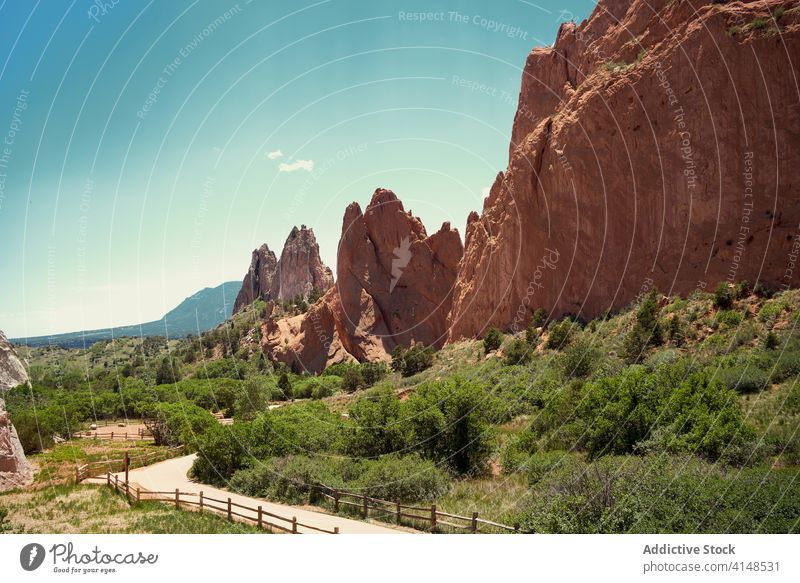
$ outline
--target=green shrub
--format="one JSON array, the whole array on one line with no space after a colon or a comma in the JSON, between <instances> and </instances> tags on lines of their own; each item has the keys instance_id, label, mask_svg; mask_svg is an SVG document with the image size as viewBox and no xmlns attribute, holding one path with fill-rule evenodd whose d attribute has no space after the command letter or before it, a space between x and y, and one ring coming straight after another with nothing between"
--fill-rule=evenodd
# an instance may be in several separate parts
<instances>
[{"instance_id":1,"label":"green shrub","mask_svg":"<svg viewBox=\"0 0 800 583\"><path fill-rule=\"evenodd\" d=\"M393 352L392 369L400 373L404 377L408 377L423 371L430 367L433 363L434 351L432 347L427 347L421 344L416 344L408 349L398 345Z\"/></svg>"},{"instance_id":2,"label":"green shrub","mask_svg":"<svg viewBox=\"0 0 800 583\"><path fill-rule=\"evenodd\" d=\"M532 317L531 324L534 327L540 327L544 325L547 320L547 311L542 308L537 308L534 312Z\"/></svg>"},{"instance_id":3,"label":"green shrub","mask_svg":"<svg viewBox=\"0 0 800 583\"><path fill-rule=\"evenodd\" d=\"M726 310L731 308L733 304L733 293L730 287L726 282L721 282L715 289L713 295L713 303L716 308Z\"/></svg>"},{"instance_id":4,"label":"green shrub","mask_svg":"<svg viewBox=\"0 0 800 583\"><path fill-rule=\"evenodd\" d=\"M250 441L249 434L250 426L247 422L226 426L217 424L204 433L198 441L197 448L198 454L194 461L190 471L191 476L202 482L212 484L225 484L228 478L250 461L248 446Z\"/></svg>"},{"instance_id":5,"label":"green shrub","mask_svg":"<svg viewBox=\"0 0 800 583\"><path fill-rule=\"evenodd\" d=\"M716 315L716 319L719 323L731 328L739 325L743 320L743 315L741 312L734 310L720 310Z\"/></svg>"},{"instance_id":6,"label":"green shrub","mask_svg":"<svg viewBox=\"0 0 800 583\"><path fill-rule=\"evenodd\" d=\"M508 344L505 349L505 361L507 365L522 365L527 363L530 361L534 351L534 347L526 341L518 338L513 338Z\"/></svg>"},{"instance_id":7,"label":"green shrub","mask_svg":"<svg viewBox=\"0 0 800 583\"><path fill-rule=\"evenodd\" d=\"M242 469L233 474L230 481L231 489L246 495L266 498L296 504L300 504L312 499L318 485L322 484L332 487L342 487L343 484L333 463L327 460L299 455L254 462L253 467Z\"/></svg>"},{"instance_id":8,"label":"green shrub","mask_svg":"<svg viewBox=\"0 0 800 583\"><path fill-rule=\"evenodd\" d=\"M582 336L566 348L560 359L560 362L566 378L585 378L592 374L597 367L603 355L598 348L592 344L590 338Z\"/></svg>"},{"instance_id":9,"label":"green shrub","mask_svg":"<svg viewBox=\"0 0 800 583\"><path fill-rule=\"evenodd\" d=\"M416 455L397 456L391 455L364 464L365 472L355 481L354 486L367 496L392 501L415 502L432 501L445 495L451 486L447 473L438 468L433 461L420 458Z\"/></svg>"},{"instance_id":10,"label":"green shrub","mask_svg":"<svg viewBox=\"0 0 800 583\"><path fill-rule=\"evenodd\" d=\"M404 403L404 416L409 433L409 445L424 456L442 462L459 474L478 474L487 470L490 457L494 449L494 434L489 424L492 413L491 403L478 384L457 376L440 381L422 384Z\"/></svg>"},{"instance_id":11,"label":"green shrub","mask_svg":"<svg viewBox=\"0 0 800 583\"><path fill-rule=\"evenodd\" d=\"M537 452L532 454L527 461L524 467L525 475L529 484L535 485L550 474L555 471L575 463L575 459L572 455L565 451L557 451Z\"/></svg>"},{"instance_id":12,"label":"green shrub","mask_svg":"<svg viewBox=\"0 0 800 583\"><path fill-rule=\"evenodd\" d=\"M800 372L800 350L786 350L777 357L771 376L772 383L779 383L791 378L796 377Z\"/></svg>"},{"instance_id":13,"label":"green shrub","mask_svg":"<svg viewBox=\"0 0 800 583\"><path fill-rule=\"evenodd\" d=\"M550 349L564 349L570 342L573 331L573 327L578 326L570 318L566 318L559 322L551 322L548 328L548 332L549 334L545 346Z\"/></svg>"},{"instance_id":14,"label":"green shrub","mask_svg":"<svg viewBox=\"0 0 800 583\"><path fill-rule=\"evenodd\" d=\"M352 393L366 386L360 368L348 368L343 375L341 386L342 390L346 393Z\"/></svg>"},{"instance_id":15,"label":"green shrub","mask_svg":"<svg viewBox=\"0 0 800 583\"><path fill-rule=\"evenodd\" d=\"M484 351L486 355L500 348L503 341L503 333L498 329L493 327L488 329L484 337L483 341Z\"/></svg>"},{"instance_id":16,"label":"green shrub","mask_svg":"<svg viewBox=\"0 0 800 583\"><path fill-rule=\"evenodd\" d=\"M348 453L356 457L375 457L401 450L406 444L405 427L401 421L401 402L390 388L375 390L363 396L350 405L348 412L352 423L346 447Z\"/></svg>"},{"instance_id":17,"label":"green shrub","mask_svg":"<svg viewBox=\"0 0 800 583\"><path fill-rule=\"evenodd\" d=\"M360 365L361 374L366 387L371 387L383 379L388 373L388 369L385 363L381 362L365 362Z\"/></svg>"},{"instance_id":18,"label":"green shrub","mask_svg":"<svg viewBox=\"0 0 800 583\"><path fill-rule=\"evenodd\" d=\"M763 391L769 384L770 380L768 375L762 370L754 366L743 365L724 369L718 375L720 380L727 388L742 393L753 393Z\"/></svg>"},{"instance_id":19,"label":"green shrub","mask_svg":"<svg viewBox=\"0 0 800 583\"><path fill-rule=\"evenodd\" d=\"M562 533L794 533L800 526L800 482L797 470L775 471L768 468L729 470L693 459L659 457L640 458L607 458L588 465L577 464L554 471L537 485L530 496L526 497L516 518L523 532Z\"/></svg>"}]
</instances>

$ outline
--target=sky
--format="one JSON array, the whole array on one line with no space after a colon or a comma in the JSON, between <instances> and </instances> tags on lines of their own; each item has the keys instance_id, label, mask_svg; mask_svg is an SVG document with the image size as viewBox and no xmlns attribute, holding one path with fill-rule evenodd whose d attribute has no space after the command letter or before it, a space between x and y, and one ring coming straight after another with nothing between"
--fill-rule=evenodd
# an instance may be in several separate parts
<instances>
[{"instance_id":1,"label":"sky","mask_svg":"<svg viewBox=\"0 0 800 583\"><path fill-rule=\"evenodd\" d=\"M588 18L595 0L404 1L326 0L279 2L272 0L137 0L0 0L0 328L13 338L132 324L156 319L200 289L244 277L252 250L265 242L278 254L293 225L306 224L316 232L323 261L334 269L344 207L355 200L365 207L376 187L391 188L432 233L447 220L463 234L468 212L479 209L497 172L504 171L523 64L532 47L552 45L561 22Z\"/></svg>"}]
</instances>

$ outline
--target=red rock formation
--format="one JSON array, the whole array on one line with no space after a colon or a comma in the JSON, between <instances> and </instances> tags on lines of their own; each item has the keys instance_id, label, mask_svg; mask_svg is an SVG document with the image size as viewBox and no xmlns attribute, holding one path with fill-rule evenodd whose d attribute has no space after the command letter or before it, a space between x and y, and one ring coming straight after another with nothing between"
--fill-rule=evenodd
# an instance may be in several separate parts
<instances>
[{"instance_id":1,"label":"red rock formation","mask_svg":"<svg viewBox=\"0 0 800 583\"><path fill-rule=\"evenodd\" d=\"M277 299L288 300L301 296L307 298L311 290L316 288L322 293L333 286L333 276L331 270L321 261L319 250L313 230L302 225L301 229L293 228L285 243L279 261L266 244L253 251L250 266L243 280L242 287L236 299L233 312L237 313L257 299L268 301Z\"/></svg>"},{"instance_id":2,"label":"red rock formation","mask_svg":"<svg viewBox=\"0 0 800 583\"><path fill-rule=\"evenodd\" d=\"M251 264L243 280L242 286L235 300L233 314L237 313L259 298L266 301L277 299L277 292L278 288L276 275L277 269L277 259L266 243L252 252Z\"/></svg>"},{"instance_id":3,"label":"red rock formation","mask_svg":"<svg viewBox=\"0 0 800 583\"><path fill-rule=\"evenodd\" d=\"M307 298L313 288L323 293L333 286L334 281L332 272L321 260L318 245L313 231L302 224L301 229L293 228L285 242L277 270L279 290L277 298L282 299L290 299L300 296Z\"/></svg>"},{"instance_id":4,"label":"red rock formation","mask_svg":"<svg viewBox=\"0 0 800 583\"><path fill-rule=\"evenodd\" d=\"M447 315L451 307L452 289L463 250L458 232L445 223L438 232L428 237L421 221L410 212L406 212L402 204L390 190L377 189L364 213L356 202L345 210L337 263L337 284L304 315L265 323L263 349L275 359L292 364L297 368L317 372L330 363L348 360L387 360L396 345L410 346L412 342L441 346L447 337Z\"/></svg>"},{"instance_id":5,"label":"red rock formation","mask_svg":"<svg viewBox=\"0 0 800 583\"><path fill-rule=\"evenodd\" d=\"M684 294L728 280L760 281L775 286L798 286L800 271L794 267L800 238L797 170L800 166L800 105L796 75L800 53L800 13L791 10L781 17L779 33L770 13L785 3L776 0L714 4L705 0L601 0L590 18L581 24L563 24L554 47L534 49L527 59L513 131L508 169L497 176L481 215L470 214L451 316L450 340L479 335L488 325L521 330L538 306L558 314L569 312L590 316L628 304L645 288L655 285L663 292ZM749 26L757 17L767 19L766 27Z\"/></svg>"},{"instance_id":6,"label":"red rock formation","mask_svg":"<svg viewBox=\"0 0 800 583\"><path fill-rule=\"evenodd\" d=\"M33 470L25 455L16 431L5 409L5 403L1 396L3 392L28 381L28 377L24 367L2 331L0 331L0 491L11 489L29 484L33 478Z\"/></svg>"}]
</instances>

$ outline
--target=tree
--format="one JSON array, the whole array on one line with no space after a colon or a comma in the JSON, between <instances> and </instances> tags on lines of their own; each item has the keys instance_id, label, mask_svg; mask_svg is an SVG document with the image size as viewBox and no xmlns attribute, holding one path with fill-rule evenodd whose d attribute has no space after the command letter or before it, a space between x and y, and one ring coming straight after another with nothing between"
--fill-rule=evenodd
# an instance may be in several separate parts
<instances>
[{"instance_id":1,"label":"tree","mask_svg":"<svg viewBox=\"0 0 800 583\"><path fill-rule=\"evenodd\" d=\"M161 361L156 372L156 384L169 384L174 383L180 380L179 367L177 360L173 359L166 355Z\"/></svg>"},{"instance_id":2,"label":"tree","mask_svg":"<svg viewBox=\"0 0 800 583\"><path fill-rule=\"evenodd\" d=\"M723 309L729 309L733 303L733 294L729 286L726 282L721 282L714 291L713 301L716 308Z\"/></svg>"},{"instance_id":3,"label":"tree","mask_svg":"<svg viewBox=\"0 0 800 583\"><path fill-rule=\"evenodd\" d=\"M485 354L488 354L500 348L503 340L503 333L498 329L494 327L489 328L483 340L484 350Z\"/></svg>"},{"instance_id":4,"label":"tree","mask_svg":"<svg viewBox=\"0 0 800 583\"><path fill-rule=\"evenodd\" d=\"M531 322L532 327L539 327L543 326L547 319L547 312L543 308L539 308L534 311Z\"/></svg>"},{"instance_id":5,"label":"tree","mask_svg":"<svg viewBox=\"0 0 800 583\"><path fill-rule=\"evenodd\" d=\"M278 388L282 393L285 399L292 399L292 384L286 371L282 371L278 381Z\"/></svg>"},{"instance_id":6,"label":"tree","mask_svg":"<svg viewBox=\"0 0 800 583\"><path fill-rule=\"evenodd\" d=\"M342 381L341 387L344 392L348 393L352 393L366 385L360 369L355 367L346 368Z\"/></svg>"},{"instance_id":7,"label":"tree","mask_svg":"<svg viewBox=\"0 0 800 583\"><path fill-rule=\"evenodd\" d=\"M256 417L256 415L266 409L266 391L260 379L256 378L252 378L245 381L242 386L242 389L236 401L236 410L238 415L243 419L250 420Z\"/></svg>"},{"instance_id":8,"label":"tree","mask_svg":"<svg viewBox=\"0 0 800 583\"><path fill-rule=\"evenodd\" d=\"M365 362L360 365L360 368L364 383L366 387L371 387L384 378L388 372L386 365L382 362Z\"/></svg>"}]
</instances>

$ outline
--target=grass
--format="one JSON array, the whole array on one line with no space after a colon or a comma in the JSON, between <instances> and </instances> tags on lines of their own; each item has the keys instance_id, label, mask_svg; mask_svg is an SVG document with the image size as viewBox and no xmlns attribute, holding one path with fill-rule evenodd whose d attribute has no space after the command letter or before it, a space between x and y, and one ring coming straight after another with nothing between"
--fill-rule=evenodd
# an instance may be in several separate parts
<instances>
[{"instance_id":1,"label":"grass","mask_svg":"<svg viewBox=\"0 0 800 583\"><path fill-rule=\"evenodd\" d=\"M454 482L450 492L444 497L437 501L437 507L443 511L464 516L471 516L473 512L478 512L480 518L513 526L513 514L517 509L519 502L527 495L528 487L524 477L518 474L507 476L500 476L492 478L476 478ZM481 532L494 532L493 530L482 527Z\"/></svg>"},{"instance_id":2,"label":"grass","mask_svg":"<svg viewBox=\"0 0 800 583\"><path fill-rule=\"evenodd\" d=\"M45 452L28 456L29 461L38 469L33 486L38 487L60 484L74 478L76 466L92 462L108 460L116 460L122 458L126 452L132 457L161 449L148 442L99 440L87 439L83 440L75 440L55 446L54 448Z\"/></svg>"},{"instance_id":3,"label":"grass","mask_svg":"<svg viewBox=\"0 0 800 583\"><path fill-rule=\"evenodd\" d=\"M75 486L58 485L39 490L13 491L0 496L0 506L7 514L0 531L21 534L87 534L135 533L174 534L194 533L201 534L228 534L261 533L266 532L255 527L228 521L223 517L214 514L180 511L160 502L150 501L129 505L125 498L107 487L84 485Z\"/></svg>"}]
</instances>

